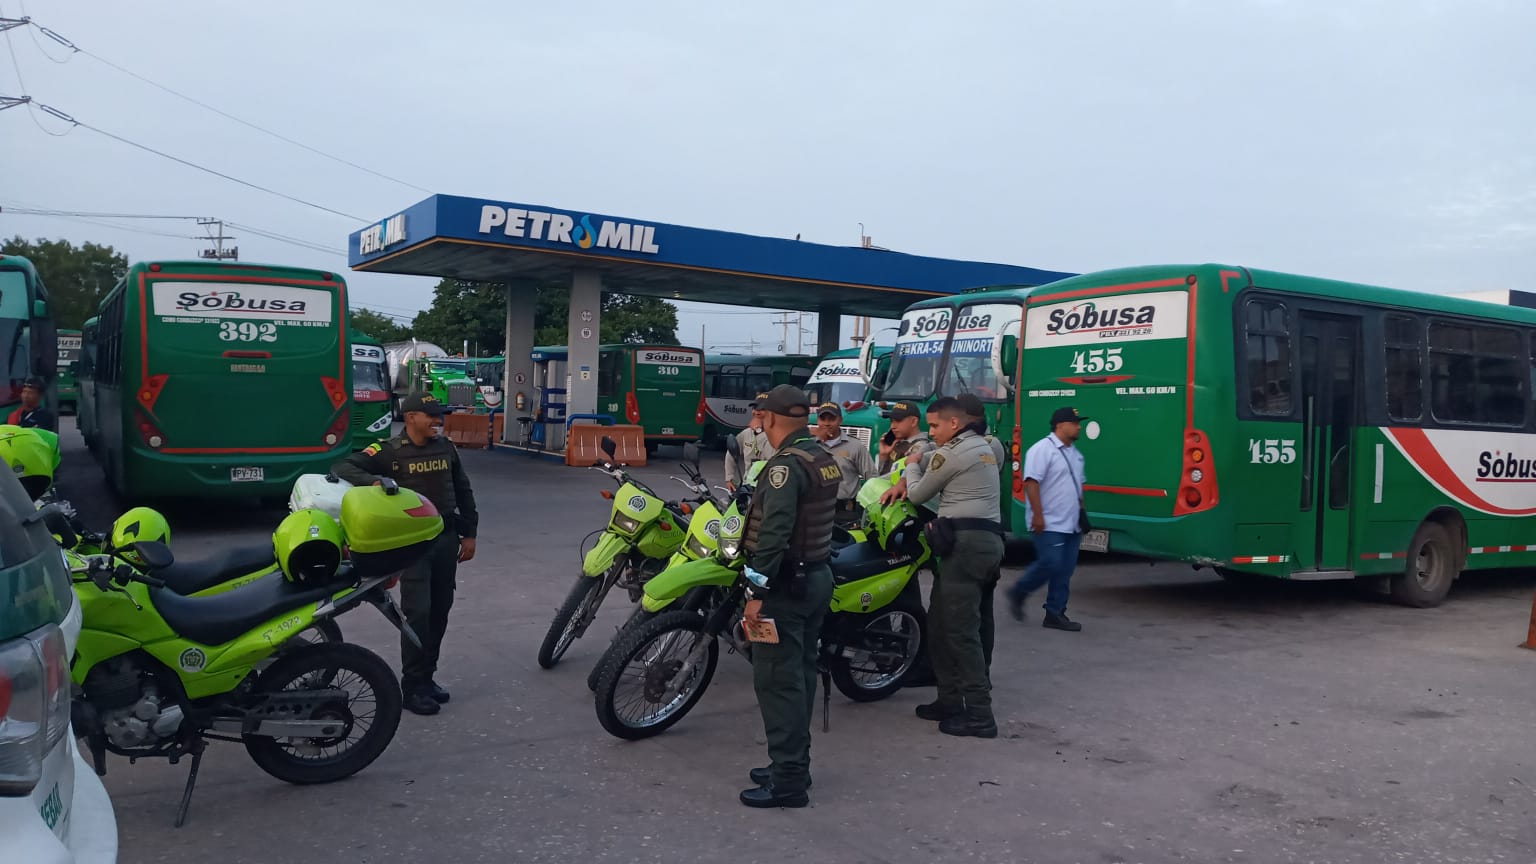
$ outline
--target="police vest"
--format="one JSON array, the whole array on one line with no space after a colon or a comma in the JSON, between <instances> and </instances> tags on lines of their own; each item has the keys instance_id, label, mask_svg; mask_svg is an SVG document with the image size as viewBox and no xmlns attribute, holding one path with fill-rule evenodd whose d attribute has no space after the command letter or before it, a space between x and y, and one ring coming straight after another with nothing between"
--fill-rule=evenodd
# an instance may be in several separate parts
<instances>
[{"instance_id":1,"label":"police vest","mask_svg":"<svg viewBox=\"0 0 1536 864\"><path fill-rule=\"evenodd\" d=\"M799 459L810 482L798 498L796 520L785 557L785 567L821 563L830 559L832 535L842 472L831 453L821 446L808 450L793 446L779 452L778 456L793 455ZM753 550L757 548L758 532L763 518L762 495L755 495L749 511L743 542L744 549Z\"/></svg>"}]
</instances>

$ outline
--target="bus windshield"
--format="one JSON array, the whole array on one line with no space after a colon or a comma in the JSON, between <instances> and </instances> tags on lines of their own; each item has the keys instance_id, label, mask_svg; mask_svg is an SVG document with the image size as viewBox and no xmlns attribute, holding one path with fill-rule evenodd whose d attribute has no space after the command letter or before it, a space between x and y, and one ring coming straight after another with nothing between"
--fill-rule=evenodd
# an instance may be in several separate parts
<instances>
[{"instance_id":1,"label":"bus windshield","mask_svg":"<svg viewBox=\"0 0 1536 864\"><path fill-rule=\"evenodd\" d=\"M860 375L857 358L824 359L816 368L805 385L810 399L813 405L830 402L842 405L864 402L868 388Z\"/></svg>"},{"instance_id":2,"label":"bus windshield","mask_svg":"<svg viewBox=\"0 0 1536 864\"><path fill-rule=\"evenodd\" d=\"M996 341L1011 333L1017 334L1022 317L1022 305L1015 303L970 304L960 309L954 325L951 343L939 377L938 392L940 396L955 396L970 393L986 401L1004 400L1007 395L998 378L992 363L992 355Z\"/></svg>"},{"instance_id":3,"label":"bus windshield","mask_svg":"<svg viewBox=\"0 0 1536 864\"><path fill-rule=\"evenodd\" d=\"M354 359L353 364L353 391L386 391L390 390L386 377L385 364L377 361Z\"/></svg>"},{"instance_id":4,"label":"bus windshield","mask_svg":"<svg viewBox=\"0 0 1536 864\"><path fill-rule=\"evenodd\" d=\"M901 319L892 360L891 372L883 394L886 399L924 401L934 393L945 346L950 331L952 314L949 308L931 308L909 309Z\"/></svg>"}]
</instances>

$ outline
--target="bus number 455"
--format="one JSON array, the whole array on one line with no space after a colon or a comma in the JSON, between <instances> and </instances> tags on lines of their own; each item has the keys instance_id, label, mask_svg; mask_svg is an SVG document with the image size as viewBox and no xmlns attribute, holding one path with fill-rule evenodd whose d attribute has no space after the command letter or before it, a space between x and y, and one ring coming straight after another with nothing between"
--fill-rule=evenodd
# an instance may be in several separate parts
<instances>
[{"instance_id":1,"label":"bus number 455","mask_svg":"<svg viewBox=\"0 0 1536 864\"><path fill-rule=\"evenodd\" d=\"M1118 371L1123 367L1122 348L1109 348L1075 352L1071 365L1072 369L1079 374Z\"/></svg>"},{"instance_id":2,"label":"bus number 455","mask_svg":"<svg viewBox=\"0 0 1536 864\"><path fill-rule=\"evenodd\" d=\"M1250 439L1249 446L1252 464L1290 464L1296 460L1295 439Z\"/></svg>"}]
</instances>

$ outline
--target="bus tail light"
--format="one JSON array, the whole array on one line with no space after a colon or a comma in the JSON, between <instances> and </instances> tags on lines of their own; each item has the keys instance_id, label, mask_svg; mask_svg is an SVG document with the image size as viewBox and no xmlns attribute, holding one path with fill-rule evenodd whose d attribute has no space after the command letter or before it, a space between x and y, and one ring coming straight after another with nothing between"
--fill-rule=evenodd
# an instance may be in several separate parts
<instances>
[{"instance_id":1,"label":"bus tail light","mask_svg":"<svg viewBox=\"0 0 1536 864\"><path fill-rule=\"evenodd\" d=\"M1195 429L1186 429L1185 434L1179 490L1175 501L1174 516L1187 515L1211 509L1220 501L1214 466L1208 461L1209 439L1203 432Z\"/></svg>"},{"instance_id":2,"label":"bus tail light","mask_svg":"<svg viewBox=\"0 0 1536 864\"><path fill-rule=\"evenodd\" d=\"M1022 450L1022 434L1019 426L1015 425L1013 432L1013 438L1010 448L1011 459L1013 463L1012 468L1013 479L1012 486L1015 497L1022 497L1024 490L1024 478L1020 461Z\"/></svg>"},{"instance_id":3,"label":"bus tail light","mask_svg":"<svg viewBox=\"0 0 1536 864\"><path fill-rule=\"evenodd\" d=\"M145 410L151 412L168 379L168 374L156 374L145 378L138 394L138 400Z\"/></svg>"},{"instance_id":4,"label":"bus tail light","mask_svg":"<svg viewBox=\"0 0 1536 864\"><path fill-rule=\"evenodd\" d=\"M347 401L348 394L343 382L339 379L326 376L322 376L321 380L334 409L339 408Z\"/></svg>"},{"instance_id":5,"label":"bus tail light","mask_svg":"<svg viewBox=\"0 0 1536 864\"><path fill-rule=\"evenodd\" d=\"M633 391L626 393L625 403L626 409L626 417L631 425L638 425L640 421L640 412L637 400Z\"/></svg>"},{"instance_id":6,"label":"bus tail light","mask_svg":"<svg viewBox=\"0 0 1536 864\"><path fill-rule=\"evenodd\" d=\"M704 397L701 396L696 413L696 423L702 425L705 421L707 409L707 404Z\"/></svg>"},{"instance_id":7,"label":"bus tail light","mask_svg":"<svg viewBox=\"0 0 1536 864\"><path fill-rule=\"evenodd\" d=\"M325 446L334 447L348 438L350 421L350 410L342 410L337 418L330 426L323 439Z\"/></svg>"},{"instance_id":8,"label":"bus tail light","mask_svg":"<svg viewBox=\"0 0 1536 864\"><path fill-rule=\"evenodd\" d=\"M143 411L135 411L135 424L143 442L148 446L155 449L161 449L165 443L163 434Z\"/></svg>"}]
</instances>

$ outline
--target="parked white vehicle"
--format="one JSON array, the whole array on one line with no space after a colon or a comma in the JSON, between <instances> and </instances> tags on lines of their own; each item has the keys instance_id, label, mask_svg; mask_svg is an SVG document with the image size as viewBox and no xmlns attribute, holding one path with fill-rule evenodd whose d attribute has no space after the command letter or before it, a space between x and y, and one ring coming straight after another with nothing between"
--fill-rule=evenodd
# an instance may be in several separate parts
<instances>
[{"instance_id":1,"label":"parked white vehicle","mask_svg":"<svg viewBox=\"0 0 1536 864\"><path fill-rule=\"evenodd\" d=\"M113 807L100 779L80 755L70 728L71 700L70 662L81 631L81 614L61 551L36 514L36 508L13 474L0 471L0 860L30 864L113 864L117 857L117 831Z\"/></svg>"}]
</instances>

